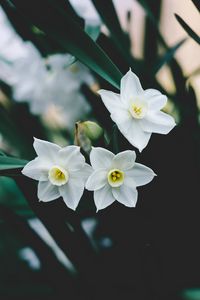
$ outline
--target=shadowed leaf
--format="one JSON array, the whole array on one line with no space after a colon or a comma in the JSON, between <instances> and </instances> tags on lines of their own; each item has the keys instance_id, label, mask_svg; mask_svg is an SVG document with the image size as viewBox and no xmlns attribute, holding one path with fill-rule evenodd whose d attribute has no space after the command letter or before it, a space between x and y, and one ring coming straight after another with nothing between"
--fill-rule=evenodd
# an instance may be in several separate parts
<instances>
[{"instance_id":1,"label":"shadowed leaf","mask_svg":"<svg viewBox=\"0 0 200 300\"><path fill-rule=\"evenodd\" d=\"M175 16L177 20L180 24L190 37L194 40L199 44L200 44L200 37L193 31L194 30L190 28L188 24L187 26L187 24L179 15L175 14Z\"/></svg>"}]
</instances>

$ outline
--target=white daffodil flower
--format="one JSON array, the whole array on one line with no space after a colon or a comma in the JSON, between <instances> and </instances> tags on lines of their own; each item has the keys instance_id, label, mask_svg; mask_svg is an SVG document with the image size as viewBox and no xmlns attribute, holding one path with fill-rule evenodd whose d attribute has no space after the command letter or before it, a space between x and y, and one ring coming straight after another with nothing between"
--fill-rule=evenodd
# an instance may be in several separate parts
<instances>
[{"instance_id":1,"label":"white daffodil flower","mask_svg":"<svg viewBox=\"0 0 200 300\"><path fill-rule=\"evenodd\" d=\"M24 42L20 36L16 32L10 23L2 8L0 6L0 26L1 30L0 49L0 79L12 87L13 97L17 102L29 102L31 114L41 115L45 117L54 109L57 114L61 124L69 130L74 129L74 123L88 115L92 109L81 91L82 84L86 84L90 87L94 85L96 81L86 66L78 62L71 64L75 61L75 57L67 53L50 55L44 59L41 54L35 46L30 42Z\"/></svg>"},{"instance_id":2,"label":"white daffodil flower","mask_svg":"<svg viewBox=\"0 0 200 300\"><path fill-rule=\"evenodd\" d=\"M38 197L40 201L48 202L56 199L62 197L66 205L71 209L75 210L83 193L85 183L92 170L91 166L85 163L85 158L80 152L80 147L72 145L62 148L55 144L35 138L33 145L37 155L35 159L29 162L22 170L22 174L31 178L39 181L38 188Z\"/></svg>"},{"instance_id":3,"label":"white daffodil flower","mask_svg":"<svg viewBox=\"0 0 200 300\"><path fill-rule=\"evenodd\" d=\"M154 89L143 90L139 78L130 70L124 75L121 80L120 95L106 90L98 90L104 104L111 114L111 118L117 125L122 134L125 136L130 143L141 151L147 146L152 133L168 134L176 124L172 116L160 111L167 103L167 97Z\"/></svg>"},{"instance_id":4,"label":"white daffodil flower","mask_svg":"<svg viewBox=\"0 0 200 300\"><path fill-rule=\"evenodd\" d=\"M151 169L141 164L135 162L136 156L135 151L131 151L129 150L121 152L116 155L109 151L103 148L98 147L96 148L93 147L90 154L90 161L93 168L93 173L89 177L86 183L86 189L94 192L94 200L97 210L103 209L112 204L116 200L126 206L131 207L135 207L138 198L137 187L144 185L150 182L154 178L155 174Z\"/></svg>"}]
</instances>

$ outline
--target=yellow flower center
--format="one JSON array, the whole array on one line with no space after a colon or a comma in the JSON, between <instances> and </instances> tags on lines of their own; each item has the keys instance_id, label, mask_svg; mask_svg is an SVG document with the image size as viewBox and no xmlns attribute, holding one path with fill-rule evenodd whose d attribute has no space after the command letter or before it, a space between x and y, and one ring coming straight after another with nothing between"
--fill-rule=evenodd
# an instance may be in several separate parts
<instances>
[{"instance_id":1,"label":"yellow flower center","mask_svg":"<svg viewBox=\"0 0 200 300\"><path fill-rule=\"evenodd\" d=\"M67 183L69 179L69 175L68 171L63 168L59 166L53 166L49 171L49 176L48 176L51 183L54 185L60 186L65 184Z\"/></svg>"},{"instance_id":2,"label":"yellow flower center","mask_svg":"<svg viewBox=\"0 0 200 300\"><path fill-rule=\"evenodd\" d=\"M108 180L108 183L113 187L118 187L122 185L124 181L124 172L118 169L113 169L109 171L107 176Z\"/></svg>"},{"instance_id":3,"label":"yellow flower center","mask_svg":"<svg viewBox=\"0 0 200 300\"><path fill-rule=\"evenodd\" d=\"M131 104L129 110L133 118L140 119L144 118L144 115L145 117L147 111L147 107L146 103L143 102L137 99L135 100L137 101L131 102Z\"/></svg>"}]
</instances>

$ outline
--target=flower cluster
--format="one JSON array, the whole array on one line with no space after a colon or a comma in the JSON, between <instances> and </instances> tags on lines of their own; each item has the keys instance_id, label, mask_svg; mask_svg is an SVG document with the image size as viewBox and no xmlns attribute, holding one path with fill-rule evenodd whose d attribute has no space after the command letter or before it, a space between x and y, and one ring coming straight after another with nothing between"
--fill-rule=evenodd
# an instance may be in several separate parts
<instances>
[{"instance_id":1,"label":"flower cluster","mask_svg":"<svg viewBox=\"0 0 200 300\"><path fill-rule=\"evenodd\" d=\"M126 150L115 155L106 149L99 147L92 147L90 154L90 160L91 166L85 162L84 156L82 155L78 146L69 146L62 148L55 144L41 140L35 139L34 144L34 148L38 156L26 165L22 171L23 174L31 178L39 181L38 188L38 196L39 200L47 202L62 197L68 207L75 210L80 200L85 188L90 191L94 191L94 200L97 210L103 209L112 204L115 200L128 207L135 207L138 196L137 187L147 184L154 178L155 174L150 168L136 162L136 151ZM121 91L120 95L114 93L110 91L100 90L99 93L105 105L111 114L111 118L115 121L119 129L129 142L141 151L147 144L153 131L156 133L167 134L175 125L174 119L160 110L166 105L167 98L158 91L153 89L143 90L137 76L131 70L121 79Z\"/></svg>"}]
</instances>

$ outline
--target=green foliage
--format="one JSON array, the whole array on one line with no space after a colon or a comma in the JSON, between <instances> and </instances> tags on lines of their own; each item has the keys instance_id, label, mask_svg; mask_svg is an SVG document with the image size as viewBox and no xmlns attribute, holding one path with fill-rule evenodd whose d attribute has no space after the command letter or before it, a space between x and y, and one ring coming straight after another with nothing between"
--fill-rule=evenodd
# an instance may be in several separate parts
<instances>
[{"instance_id":1,"label":"green foliage","mask_svg":"<svg viewBox=\"0 0 200 300\"><path fill-rule=\"evenodd\" d=\"M43 31L55 42L59 45L62 51L70 52L74 56L113 85L118 88L122 74L120 72L103 50L90 38L73 18L67 12L62 10L62 7L58 5L56 1L44 0L41 5L41 1L35 1L30 3L13 0L12 2L21 12L24 16L28 16L33 24L35 25ZM47 17L43 18L44 14ZM37 12L40 11L40 14ZM62 29L66 28L66 30Z\"/></svg>"},{"instance_id":2,"label":"green foliage","mask_svg":"<svg viewBox=\"0 0 200 300\"><path fill-rule=\"evenodd\" d=\"M184 300L199 300L200 298L200 289L189 289L184 291L183 290L182 295Z\"/></svg>"},{"instance_id":3,"label":"green foliage","mask_svg":"<svg viewBox=\"0 0 200 300\"><path fill-rule=\"evenodd\" d=\"M177 20L183 28L191 38L199 44L200 44L200 36L197 35L191 28L179 15L175 14L175 16Z\"/></svg>"},{"instance_id":4,"label":"green foliage","mask_svg":"<svg viewBox=\"0 0 200 300\"><path fill-rule=\"evenodd\" d=\"M176 43L173 47L169 47L160 31L159 24L159 19L162 8L162 1L158 1L155 8L155 1L138 0L146 13L144 41L144 59L139 60L131 54L129 32L123 31L112 1L92 0L103 22L109 30L109 37L99 33L99 27L85 26L84 20L77 15L73 8L67 0L22 1L18 0L1 1L2 6L18 34L26 41L32 41L44 57L53 53L70 53L96 73L101 88L113 87L119 89L122 73L126 72L129 65L141 77L145 88L153 87L168 95L167 91L161 86L155 75L166 63L169 67L176 87L175 94L169 95L180 117L180 125L176 131L180 130L181 141L185 138L188 149L192 149L188 161L194 155L197 167L200 167L200 141L199 112L195 92L191 86L187 87L187 81L178 62L175 57L176 53L188 39L184 39ZM86 216L94 216L94 212L91 208L91 197L86 193L83 198L85 211L82 211L81 202L76 215L65 206L61 199L47 203L38 202L36 182L22 176L21 170L27 162L27 160L11 157L0 150L0 204L25 218L36 215L43 223L59 246L76 267L80 275L81 280L85 280L81 287L81 291L84 295L83 299L93 299L88 292L88 281L93 282L95 276L103 277L97 275L100 266L104 264L106 254L97 256L81 227L81 220ZM35 154L32 148L33 135L41 138L51 136L48 129L44 129L40 119L34 117L21 105L12 103L12 98L9 103L11 109L0 108L0 133L8 144L21 156L31 160ZM107 147L117 153L120 147L124 149L129 147L111 120L108 112L97 95L83 85L81 90L86 97L92 108L91 120L98 121L103 128L107 139ZM125 277L124 267L128 248L120 249L119 231L123 232L122 240L124 243L124 233L131 227L128 237L134 237L134 229L141 226L131 226L137 216L138 210L141 225L142 203L139 209L130 213L130 219L121 216L121 211L116 209L113 223L110 229L119 246L121 259L123 253L122 273ZM52 263L49 267L44 252L41 259L45 269L44 276L52 276L45 286L49 287L54 281L57 290L67 293L69 286L73 286L70 281L65 284L67 271L62 269L54 274L59 265L54 256L49 254L48 259ZM170 165L172 159L174 171L187 163L182 159L181 164L177 166L175 157L179 157L176 152L177 140L172 138L170 146L162 147L167 150L163 155L165 168L168 163L168 150L172 149L176 153L170 156ZM188 34L199 44L200 38L185 22L182 18L176 15L177 20ZM200 299L199 289L193 290L184 290L183 299L190 300ZM20 222L17 215L4 214L4 219L14 229L16 220ZM116 264L114 260L114 268L111 262L109 273L114 279L117 273L117 283L120 279L120 272L116 271ZM154 268L153 262L155 257L149 257L147 273L153 274ZM150 150L146 158L147 162L152 158L160 162L161 158L155 155L154 150ZM90 128L83 128L87 137L92 140L94 135ZM122 281L127 292L132 290L132 281L130 287ZM158 45L164 49L164 53L161 57L158 52ZM132 278L136 263L132 267L128 278ZM162 192L166 187L167 178L163 186L158 184ZM187 172L197 178L193 165L193 171ZM178 174L174 180L183 179L182 174ZM194 5L199 9L199 1L193 0ZM180 191L174 202L183 197ZM142 250L147 243L145 238L141 245ZM101 138L104 131L100 129L98 133ZM152 196L156 203L157 191ZM102 219L106 220L107 214L102 213ZM66 140L67 133L64 129L63 136ZM23 236L20 226L18 235ZM33 246L31 238L26 241ZM158 277L153 279L158 286ZM81 286L76 281L75 289ZM130 298L141 299L131 294ZM149 211L149 207L145 206L145 213ZM176 213L180 215L180 205ZM150 297L147 291L148 297L153 299L158 295ZM78 135L79 143L83 142ZM110 250L109 259L113 256ZM107 220L106 226L112 222ZM149 227L148 221L144 228ZM159 215L154 206L153 210ZM184 149L179 148L181 154ZM194 184L190 191L195 189ZM105 229L102 224L103 234ZM0 207L1 213L4 208ZM115 228L116 223L119 227Z\"/></svg>"}]
</instances>

